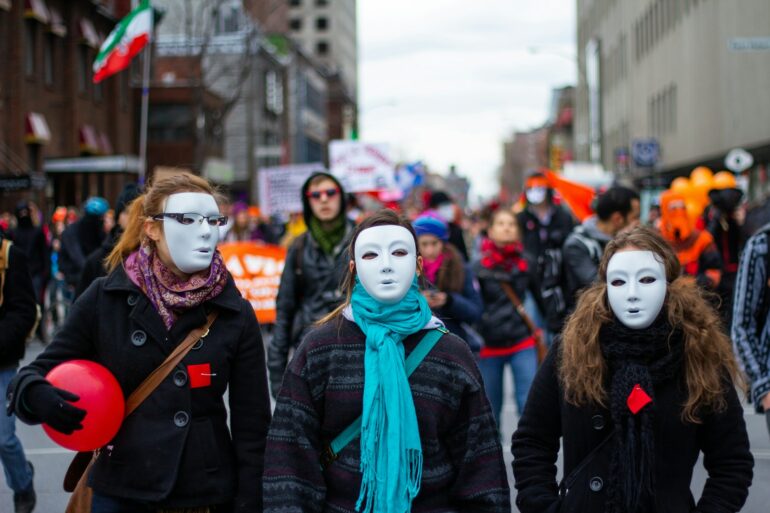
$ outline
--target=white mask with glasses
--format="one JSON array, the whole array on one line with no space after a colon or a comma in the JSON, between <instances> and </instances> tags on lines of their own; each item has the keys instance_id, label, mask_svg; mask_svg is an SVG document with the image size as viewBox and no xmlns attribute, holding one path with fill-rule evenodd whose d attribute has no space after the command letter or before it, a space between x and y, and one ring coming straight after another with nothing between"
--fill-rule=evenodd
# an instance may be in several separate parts
<instances>
[{"instance_id":1,"label":"white mask with glasses","mask_svg":"<svg viewBox=\"0 0 770 513\"><path fill-rule=\"evenodd\" d=\"M664 265L652 251L630 250L615 253L609 261L607 269L607 291L609 304L613 312L620 322L632 329L643 329L648 327L654 322L661 310L665 300L667 289L666 273Z\"/></svg>"},{"instance_id":2,"label":"white mask with glasses","mask_svg":"<svg viewBox=\"0 0 770 513\"><path fill-rule=\"evenodd\" d=\"M154 217L163 221L163 231L172 261L182 272L190 274L204 270L210 266L217 245L219 241L219 227L227 223L227 217L220 214L218 205L212 195L204 193L185 192L171 195L167 198L163 214Z\"/></svg>"}]
</instances>

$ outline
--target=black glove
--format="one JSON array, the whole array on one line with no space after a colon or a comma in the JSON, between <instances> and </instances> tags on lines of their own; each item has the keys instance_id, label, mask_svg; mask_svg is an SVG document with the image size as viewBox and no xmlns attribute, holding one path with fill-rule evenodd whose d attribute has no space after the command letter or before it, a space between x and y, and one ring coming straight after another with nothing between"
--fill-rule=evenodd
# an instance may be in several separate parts
<instances>
[{"instance_id":1,"label":"black glove","mask_svg":"<svg viewBox=\"0 0 770 513\"><path fill-rule=\"evenodd\" d=\"M31 385L29 389L25 391L22 400L22 404L31 414L55 430L67 435L71 434L73 431L83 429L82 422L86 415L86 411L71 404L67 401L79 401L79 396L65 390L55 387L46 381Z\"/></svg>"}]
</instances>

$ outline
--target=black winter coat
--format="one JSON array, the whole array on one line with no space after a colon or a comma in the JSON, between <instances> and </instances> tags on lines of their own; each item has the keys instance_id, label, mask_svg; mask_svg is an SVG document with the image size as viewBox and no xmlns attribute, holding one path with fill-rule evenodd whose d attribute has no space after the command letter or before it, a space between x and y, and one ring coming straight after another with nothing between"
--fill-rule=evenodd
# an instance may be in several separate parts
<instances>
[{"instance_id":1,"label":"black winter coat","mask_svg":"<svg viewBox=\"0 0 770 513\"><path fill-rule=\"evenodd\" d=\"M521 513L603 512L612 450L612 440L604 445L595 456L576 476L567 493L560 497L556 481L556 464L561 438L563 446L564 475L568 477L614 428L609 411L601 407L576 407L566 402L558 377L558 357L561 353L558 340L552 347L534 379L524 411L512 440L513 470L518 492L516 503ZM745 502L752 479L753 458L750 451L742 407L733 386L726 386L727 409L723 412L703 415L701 424L684 423L681 419L681 406L686 398L686 389L683 383L671 380L655 387L655 413L653 423L655 443L655 487L656 513L719 512L737 512ZM709 476L697 506L690 491L693 469L701 451L704 455L704 464Z\"/></svg>"},{"instance_id":2,"label":"black winter coat","mask_svg":"<svg viewBox=\"0 0 770 513\"><path fill-rule=\"evenodd\" d=\"M542 256L546 249L560 249L574 226L573 217L563 208L554 204L550 221L548 225L543 225L537 216L528 207L516 215L518 223L522 233L522 241L526 252L531 255L536 261Z\"/></svg>"},{"instance_id":3,"label":"black winter coat","mask_svg":"<svg viewBox=\"0 0 770 513\"><path fill-rule=\"evenodd\" d=\"M483 266L479 260L473 263L473 269L480 286L484 309L478 324L478 330L484 341L486 347L495 348L507 348L515 345L532 334L520 315L504 291L500 283L504 281L509 283L521 302L524 302L526 293L531 285L531 275L529 271L522 271L514 266L513 270L508 272L501 268L490 269Z\"/></svg>"},{"instance_id":4,"label":"black winter coat","mask_svg":"<svg viewBox=\"0 0 770 513\"><path fill-rule=\"evenodd\" d=\"M270 405L267 387L263 347L259 327L250 304L242 298L231 277L220 295L180 316L169 332L151 303L120 267L109 275L94 282L74 304L64 325L47 349L30 365L22 369L9 388L8 397L10 407L24 422L33 423L40 421L22 407L25 390L59 363L74 359L90 359L103 365L115 375L126 397L144 380L193 329L205 323L207 310L217 309L219 314L206 337L196 344L176 370L172 372L137 410L125 419L118 433L97 459L88 483L100 494L150 502L161 507L180 508L233 503L233 512L261 512L261 483L266 436L270 419ZM191 365L209 365L210 382L191 387ZM223 397L229 387L230 429Z\"/></svg>"},{"instance_id":5,"label":"black winter coat","mask_svg":"<svg viewBox=\"0 0 770 513\"><path fill-rule=\"evenodd\" d=\"M0 307L0 369L7 369L16 368L19 362L24 356L27 336L34 325L36 317L36 301L33 286L23 251L13 244L10 246L8 266L5 272L5 281L3 287L3 301Z\"/></svg>"},{"instance_id":6,"label":"black winter coat","mask_svg":"<svg viewBox=\"0 0 770 513\"><path fill-rule=\"evenodd\" d=\"M338 245L333 256L326 255L308 231L301 235L292 243L288 250L276 300L276 320L268 352L268 365L272 389L275 394L280 386L287 363L290 348L296 347L313 324L341 304L344 299L340 286L349 262L347 250L348 243L353 227L350 223L346 238ZM297 261L300 250L302 253L299 266Z\"/></svg>"}]
</instances>

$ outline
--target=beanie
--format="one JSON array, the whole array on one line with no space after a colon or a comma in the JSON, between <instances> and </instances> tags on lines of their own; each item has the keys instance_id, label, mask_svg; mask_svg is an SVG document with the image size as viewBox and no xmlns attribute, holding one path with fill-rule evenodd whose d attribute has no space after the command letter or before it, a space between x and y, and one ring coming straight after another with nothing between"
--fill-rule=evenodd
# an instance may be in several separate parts
<instances>
[{"instance_id":1,"label":"beanie","mask_svg":"<svg viewBox=\"0 0 770 513\"><path fill-rule=\"evenodd\" d=\"M87 199L85 203L84 208L86 215L98 216L102 216L108 211L109 207L107 200L101 197L94 196Z\"/></svg>"},{"instance_id":2,"label":"beanie","mask_svg":"<svg viewBox=\"0 0 770 513\"><path fill-rule=\"evenodd\" d=\"M443 204L452 203L452 201L448 194L442 191L436 191L431 195L429 203L430 208L435 208Z\"/></svg>"},{"instance_id":3,"label":"beanie","mask_svg":"<svg viewBox=\"0 0 770 513\"><path fill-rule=\"evenodd\" d=\"M130 203L139 196L139 188L137 184L133 183L127 183L118 197L115 207L115 218L117 219Z\"/></svg>"},{"instance_id":4,"label":"beanie","mask_svg":"<svg viewBox=\"0 0 770 513\"><path fill-rule=\"evenodd\" d=\"M424 235L432 235L443 241L447 241L449 236L447 223L434 216L423 214L416 219L413 223L414 229L418 237Z\"/></svg>"}]
</instances>

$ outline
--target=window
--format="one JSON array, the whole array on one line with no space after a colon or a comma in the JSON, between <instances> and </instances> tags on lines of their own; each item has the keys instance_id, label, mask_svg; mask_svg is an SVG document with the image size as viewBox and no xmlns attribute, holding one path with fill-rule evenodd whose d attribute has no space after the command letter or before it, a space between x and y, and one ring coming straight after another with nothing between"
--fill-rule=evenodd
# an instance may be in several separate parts
<instances>
[{"instance_id":1,"label":"window","mask_svg":"<svg viewBox=\"0 0 770 513\"><path fill-rule=\"evenodd\" d=\"M302 29L302 19L300 18L294 18L289 21L289 27L291 30L298 31Z\"/></svg>"},{"instance_id":2,"label":"window","mask_svg":"<svg viewBox=\"0 0 770 513\"><path fill-rule=\"evenodd\" d=\"M103 101L103 83L101 82L97 84L93 84L93 88L94 98L95 102L100 103Z\"/></svg>"},{"instance_id":3,"label":"window","mask_svg":"<svg viewBox=\"0 0 770 513\"><path fill-rule=\"evenodd\" d=\"M238 32L240 29L241 9L237 3L229 3L219 7L217 14L216 33L219 34L225 34Z\"/></svg>"},{"instance_id":4,"label":"window","mask_svg":"<svg viewBox=\"0 0 770 513\"><path fill-rule=\"evenodd\" d=\"M319 41L316 45L316 53L319 55L327 55L329 51L329 46L327 42L323 41Z\"/></svg>"},{"instance_id":5,"label":"window","mask_svg":"<svg viewBox=\"0 0 770 513\"><path fill-rule=\"evenodd\" d=\"M324 7L328 5L328 0L315 0L315 5L318 7Z\"/></svg>"},{"instance_id":6,"label":"window","mask_svg":"<svg viewBox=\"0 0 770 513\"><path fill-rule=\"evenodd\" d=\"M78 92L82 94L87 93L91 77L90 76L90 69L89 50L86 45L77 45L77 65L78 87Z\"/></svg>"},{"instance_id":7,"label":"window","mask_svg":"<svg viewBox=\"0 0 770 513\"><path fill-rule=\"evenodd\" d=\"M40 144L27 144L27 156L29 171L34 172L38 171L40 167Z\"/></svg>"},{"instance_id":8,"label":"window","mask_svg":"<svg viewBox=\"0 0 770 513\"><path fill-rule=\"evenodd\" d=\"M44 80L46 85L53 86L55 81L55 39L53 34L50 33L45 35L44 58Z\"/></svg>"},{"instance_id":9,"label":"window","mask_svg":"<svg viewBox=\"0 0 770 513\"><path fill-rule=\"evenodd\" d=\"M166 142L190 140L194 139L194 135L195 117L192 110L189 105L169 104L164 105L153 105L153 108L149 110L148 125L148 138L154 142Z\"/></svg>"},{"instance_id":10,"label":"window","mask_svg":"<svg viewBox=\"0 0 770 513\"><path fill-rule=\"evenodd\" d=\"M24 26L25 63L25 73L28 78L33 78L36 70L37 42L37 24L36 20L26 19Z\"/></svg>"},{"instance_id":11,"label":"window","mask_svg":"<svg viewBox=\"0 0 770 513\"><path fill-rule=\"evenodd\" d=\"M292 7L297 7L301 6L301 0L290 0L289 5Z\"/></svg>"},{"instance_id":12,"label":"window","mask_svg":"<svg viewBox=\"0 0 770 513\"><path fill-rule=\"evenodd\" d=\"M283 95L283 82L277 71L270 71L265 74L265 107L267 111L277 115L282 114L284 108Z\"/></svg>"},{"instance_id":13,"label":"window","mask_svg":"<svg viewBox=\"0 0 770 513\"><path fill-rule=\"evenodd\" d=\"M316 29L320 31L324 31L328 29L328 19L325 17L320 17L316 19Z\"/></svg>"}]
</instances>

